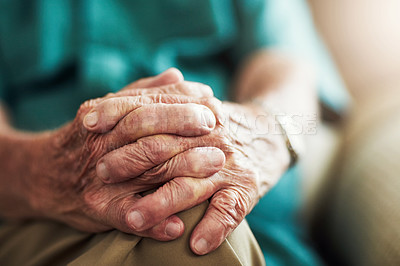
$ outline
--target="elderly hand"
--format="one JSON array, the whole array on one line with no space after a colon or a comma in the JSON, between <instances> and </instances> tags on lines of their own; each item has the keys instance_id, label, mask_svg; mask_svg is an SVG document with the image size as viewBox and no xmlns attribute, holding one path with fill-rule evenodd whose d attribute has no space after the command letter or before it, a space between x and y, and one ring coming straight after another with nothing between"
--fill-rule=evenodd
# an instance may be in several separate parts
<instances>
[{"instance_id":1,"label":"elderly hand","mask_svg":"<svg viewBox=\"0 0 400 266\"><path fill-rule=\"evenodd\" d=\"M201 84L182 82L180 78L169 71L167 75L141 80L118 93L84 103L79 110L74 121L60 129L37 138L33 144L36 154L37 161L32 162L32 178L24 181L28 191L27 195L35 216L55 219L78 229L91 232L99 232L115 228L125 232L162 240L172 240L183 233L183 223L178 217L171 214L153 225L139 231L131 223L132 214L130 210L141 197L139 193L157 187L171 179L179 176L205 178L217 172L223 167L225 156L219 148L189 147L183 142L167 143L169 136L177 135L190 137L209 134L217 122L214 113L218 113L220 102L210 98L211 88ZM112 160L116 160L120 166L115 172L116 176L109 176L112 171L97 161L105 156L109 158L106 165L113 165ZM117 176L122 179L132 176L138 177L127 182L118 184L105 184L96 176L96 163L98 176L105 181L111 177L114 182ZM87 128L104 132L100 134L89 132ZM169 149L164 149L164 145L171 145ZM186 96L192 94L197 97ZM147 95L142 95L145 90Z\"/></svg>"},{"instance_id":2,"label":"elderly hand","mask_svg":"<svg viewBox=\"0 0 400 266\"><path fill-rule=\"evenodd\" d=\"M164 184L157 191L137 200L134 204L130 205L129 213L128 226L138 232L144 232L176 213L190 208L210 198L209 207L203 218L192 233L190 244L193 251L200 255L208 253L217 248L230 233L237 227L258 201L277 181L289 165L290 157L281 131L274 118L264 113L258 107L247 105L239 105L226 102L223 106L223 112L219 115L216 128L209 134L193 138L170 135L160 135L158 144L161 153L170 152L184 143L186 148L206 147L213 146L222 150L226 158L226 162L222 170L209 177L197 178L184 174L178 176ZM103 175L103 180L107 183L126 181L130 182L143 177L138 174L134 174L136 166L130 162L141 156L127 145L131 152L122 157L112 152L107 154L100 159L98 169L107 169L107 175ZM161 177L160 173L168 173L171 165L167 164L162 164L143 174L157 175L157 180ZM183 169L192 169L199 166L196 161L186 159L178 165ZM210 166L201 165L202 170ZM175 161L182 160L176 156Z\"/></svg>"}]
</instances>

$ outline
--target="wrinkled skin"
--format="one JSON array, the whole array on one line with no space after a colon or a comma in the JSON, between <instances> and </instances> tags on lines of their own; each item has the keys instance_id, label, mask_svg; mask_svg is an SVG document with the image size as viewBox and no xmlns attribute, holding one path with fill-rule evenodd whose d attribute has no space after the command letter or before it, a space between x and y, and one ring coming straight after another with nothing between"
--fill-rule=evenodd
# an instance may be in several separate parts
<instances>
[{"instance_id":1,"label":"wrinkled skin","mask_svg":"<svg viewBox=\"0 0 400 266\"><path fill-rule=\"evenodd\" d=\"M19 219L34 217L55 219L79 229L90 232L102 232L113 228L129 233L161 240L172 240L183 234L184 226L175 213L205 201L210 200L208 211L193 232L190 243L192 250L198 254L205 254L215 249L251 210L258 200L279 178L289 165L289 154L281 134L273 118L265 115L259 107L220 102L214 99L210 87L201 84L184 82L182 75L178 70L170 70L158 77L139 80L119 92L83 104L73 122L56 131L37 134L23 134L3 125L2 140L6 147L2 149L3 173L2 199L0 208L5 217ZM242 77L238 80L251 82L238 82L239 89L243 94L235 99L258 99L287 111L302 112L314 105L307 101L313 86L308 75L304 74L303 67L278 67L280 75L271 75L278 78L269 80L264 74L277 67L275 63L257 74L263 82L253 82L259 78ZM256 74L257 64L247 73ZM156 192L148 191L158 187ZM267 56L266 61L274 62Z\"/></svg>"},{"instance_id":2,"label":"wrinkled skin","mask_svg":"<svg viewBox=\"0 0 400 266\"><path fill-rule=\"evenodd\" d=\"M215 127L216 119L214 115L218 110L219 101L210 98L210 88L201 84L186 82L172 78L155 82L151 80L142 80L129 86L124 90L116 94L110 94L103 98L89 101L82 104L74 121L60 129L43 135L34 142L37 161L31 170L33 178L26 181L27 193L35 216L55 219L81 230L91 232L101 232L115 228L125 232L162 240L172 240L183 233L183 222L173 214L145 230L138 231L128 223L126 215L133 205L142 197L140 193L155 188L176 176L208 177L221 169L225 160L223 152L216 148L201 148L188 150L188 146L180 145L180 155L176 152L164 152L153 145L159 138L158 134L169 134L185 136L197 136L208 134ZM97 161L107 153L117 155L121 153L135 154L135 170L132 174L138 177L128 182L117 184L105 184L97 177L96 168ZM110 110L120 110L122 115L99 116L105 124L98 123L97 128L102 134L89 132L83 125L85 117L96 106L113 106ZM192 160L197 157L198 163L207 166L204 170L194 164L189 167L180 167L179 162ZM129 98L129 110L123 109L117 99ZM155 119L150 127L146 121L151 117L165 118L165 115L172 117L166 121ZM158 171L147 171L160 164L172 166ZM110 130L106 130L110 121L119 122ZM163 85L172 81L178 82Z\"/></svg>"},{"instance_id":3,"label":"wrinkled skin","mask_svg":"<svg viewBox=\"0 0 400 266\"><path fill-rule=\"evenodd\" d=\"M224 102L222 107L223 111L218 117L217 127L209 134L193 138L170 135L159 135L157 141L154 145L160 147L160 151L167 151L179 146L184 142L186 148L213 146L223 151L226 158L226 162L222 170L209 177L201 178L196 178L185 176L176 177L160 187L157 191L137 200L130 208L127 224L139 232L145 231L177 212L190 208L210 198L210 204L206 213L193 232L190 243L193 251L198 254L205 254L217 248L222 242L240 223L252 209L258 201L277 181L289 165L290 157L280 131L274 119L255 107ZM103 181L108 183L137 180L133 173L137 170L134 162L137 157L136 153L117 154L112 152L107 154L99 161L98 168L106 168L107 175L103 175ZM168 164L162 164L149 171L150 176L155 173L168 172ZM189 169L195 161L185 161L181 164ZM146 141L146 137L141 140Z\"/></svg>"},{"instance_id":4,"label":"wrinkled skin","mask_svg":"<svg viewBox=\"0 0 400 266\"><path fill-rule=\"evenodd\" d=\"M36 171L36 178L32 181L30 195L32 205L38 215L61 221L81 230L91 232L101 232L115 228L125 232L162 240L173 240L184 232L184 224L175 214L205 201L210 201L208 210L193 232L190 243L192 250L201 255L216 249L222 242L239 224L252 209L258 201L277 181L289 165L289 155L283 139L274 119L255 106L220 102L213 97L210 87L196 83L189 83L176 79L154 82L138 81L116 94L110 94L103 98L86 102L81 107L75 120L61 129L48 135L36 143L43 154L37 158L47 158L46 165L40 164ZM154 193L142 193L158 187Z\"/></svg>"}]
</instances>

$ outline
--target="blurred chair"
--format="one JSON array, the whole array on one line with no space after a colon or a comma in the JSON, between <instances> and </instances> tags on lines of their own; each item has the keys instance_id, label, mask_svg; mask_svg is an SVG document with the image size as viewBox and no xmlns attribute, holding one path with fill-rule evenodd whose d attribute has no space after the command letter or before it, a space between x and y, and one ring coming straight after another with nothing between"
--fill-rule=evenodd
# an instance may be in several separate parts
<instances>
[{"instance_id":1,"label":"blurred chair","mask_svg":"<svg viewBox=\"0 0 400 266\"><path fill-rule=\"evenodd\" d=\"M400 135L400 89L396 95L386 95L380 98L380 102L386 104L374 105L362 111L355 112L346 129L343 142L334 169L330 174L319 198L313 231L320 248L331 263L344 265L400 265Z\"/></svg>"},{"instance_id":2,"label":"blurred chair","mask_svg":"<svg viewBox=\"0 0 400 266\"><path fill-rule=\"evenodd\" d=\"M329 264L336 265L400 265L400 74L400 0L379 1L375 0L328 0L324 1L310 0L317 26L332 52L342 74L354 99L354 108L343 129L322 126L317 136L312 139L309 156L304 161L306 177L304 185L307 202L306 213L312 221L312 230L318 247Z\"/></svg>"}]
</instances>

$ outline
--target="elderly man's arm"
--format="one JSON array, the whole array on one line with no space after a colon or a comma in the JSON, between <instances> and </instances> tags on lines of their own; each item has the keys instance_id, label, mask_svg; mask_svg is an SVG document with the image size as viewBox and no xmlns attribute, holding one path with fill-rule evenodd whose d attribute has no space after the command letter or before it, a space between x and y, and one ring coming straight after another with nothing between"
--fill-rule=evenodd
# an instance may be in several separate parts
<instances>
[{"instance_id":1,"label":"elderly man's arm","mask_svg":"<svg viewBox=\"0 0 400 266\"><path fill-rule=\"evenodd\" d=\"M288 115L311 116L315 116L318 112L316 82L315 72L313 66L278 51L265 49L257 52L251 56L244 63L235 83L234 102L255 104L255 107L261 103L266 105L273 111L281 112Z\"/></svg>"},{"instance_id":2,"label":"elderly man's arm","mask_svg":"<svg viewBox=\"0 0 400 266\"><path fill-rule=\"evenodd\" d=\"M12 219L41 218L54 219L85 231L98 232L116 228L122 231L163 240L172 240L183 233L183 225L179 218L173 215L149 230L138 232L130 225L129 212L130 206L141 197L139 193L151 189L176 176L185 175L202 177L211 175L222 168L224 161L224 154L216 148L201 148L187 150L183 142L175 144L173 150L165 151L158 145L163 139L159 134L165 133L189 136L207 134L215 127L215 102L210 101L210 91L207 86L183 82L181 73L173 69L155 78L144 79L130 85L120 93L107 95L103 98L88 101L81 106L74 121L57 130L35 134L17 131L10 126L3 111L0 123L0 215L5 218ZM108 153L119 155L119 151L128 152L124 146L129 143L133 143L130 150L138 156L129 162L136 167L130 174L139 177L129 183L105 185L97 176L96 167L99 159ZM98 105L106 106L114 111L112 116L104 118L104 124L98 123L92 109ZM204 171L199 171L199 167L178 167L180 162L197 157L197 162L207 166ZM156 173L144 173L150 169L162 163L170 165L168 174L164 174L162 169ZM83 125L99 127L103 133L97 134L89 132ZM129 110L122 108L119 102L129 98ZM109 122L116 118L121 119L114 128L107 128ZM217 159L218 165L208 159L212 155ZM171 92L169 96L162 96L167 92ZM200 97L192 98L191 93ZM169 117L168 121L163 120L165 116ZM197 92L191 92L194 86ZM102 172L101 166L97 172ZM143 96L143 89L147 94Z\"/></svg>"}]
</instances>

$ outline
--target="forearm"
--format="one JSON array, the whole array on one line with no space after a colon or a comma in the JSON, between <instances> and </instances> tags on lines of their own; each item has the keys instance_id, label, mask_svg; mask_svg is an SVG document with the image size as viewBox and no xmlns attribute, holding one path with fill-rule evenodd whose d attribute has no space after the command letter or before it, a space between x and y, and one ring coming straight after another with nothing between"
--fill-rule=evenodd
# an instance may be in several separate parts
<instances>
[{"instance_id":1,"label":"forearm","mask_svg":"<svg viewBox=\"0 0 400 266\"><path fill-rule=\"evenodd\" d=\"M44 135L42 134L34 134L24 133L13 129L8 122L4 109L0 107L0 184L0 216L4 217L13 218L29 217L34 215L29 197L34 185L32 181L34 174L40 167L37 161L38 154L44 151L39 147L40 141Z\"/></svg>"},{"instance_id":2,"label":"forearm","mask_svg":"<svg viewBox=\"0 0 400 266\"><path fill-rule=\"evenodd\" d=\"M258 52L249 58L249 59L243 66L239 74L235 87L235 91L234 100L241 103L250 102L256 99L263 102L271 109L291 115L309 116L317 114L317 102L315 78L313 71L310 66L296 61L277 52L265 50Z\"/></svg>"}]
</instances>

